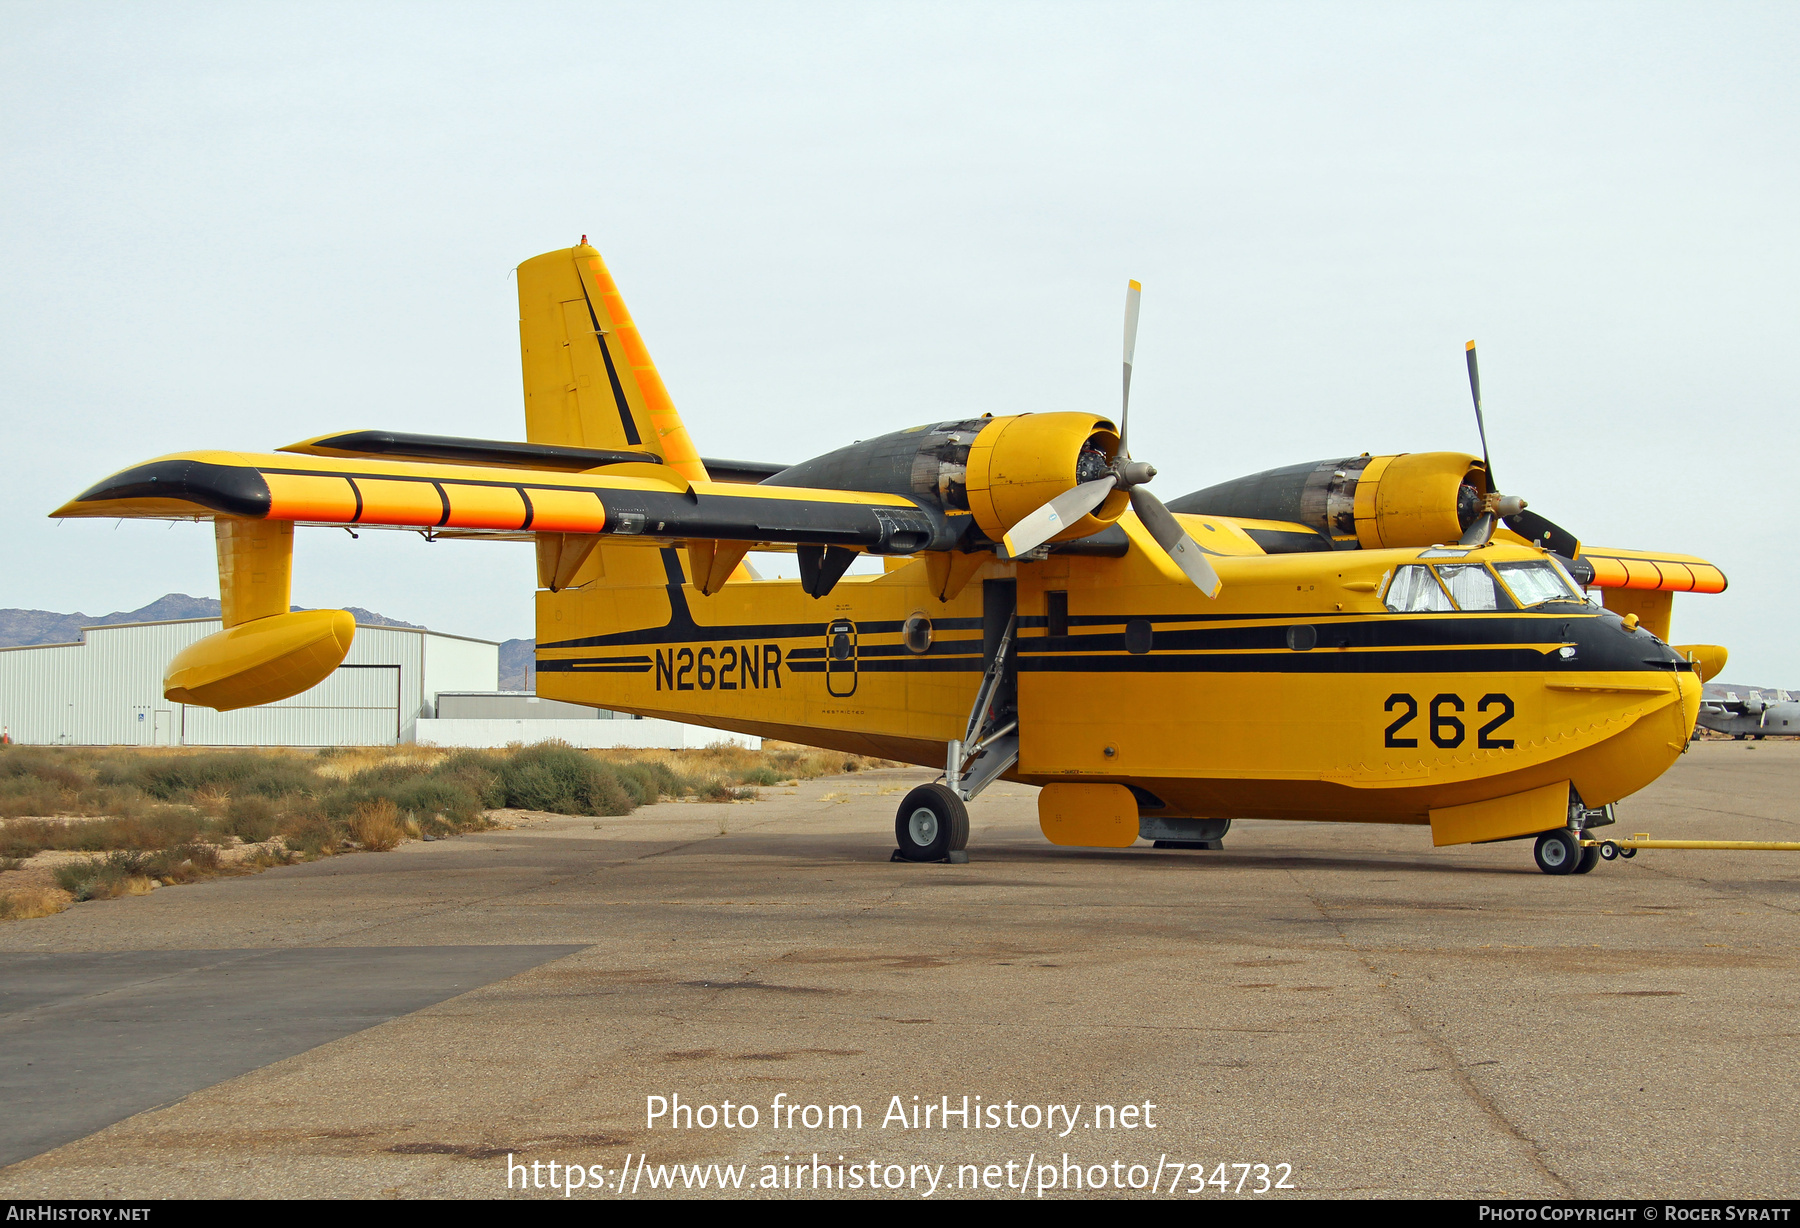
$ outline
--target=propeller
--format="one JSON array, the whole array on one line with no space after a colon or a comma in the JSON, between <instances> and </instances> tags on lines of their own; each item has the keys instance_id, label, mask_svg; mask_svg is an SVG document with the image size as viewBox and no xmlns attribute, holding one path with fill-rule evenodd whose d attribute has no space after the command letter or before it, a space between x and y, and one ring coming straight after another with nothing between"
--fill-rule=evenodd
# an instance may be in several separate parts
<instances>
[{"instance_id":1,"label":"propeller","mask_svg":"<svg viewBox=\"0 0 1800 1228\"><path fill-rule=\"evenodd\" d=\"M1458 544L1467 547L1479 547L1490 541L1497 523L1505 523L1509 529L1572 560L1580 546L1576 537L1539 515L1528 511L1526 502L1519 497L1501 495L1498 491L1491 464L1485 430L1475 340L1469 340L1465 346L1467 366L1489 489L1480 513L1465 531Z\"/></svg>"},{"instance_id":2,"label":"propeller","mask_svg":"<svg viewBox=\"0 0 1800 1228\"><path fill-rule=\"evenodd\" d=\"M1151 537L1179 568L1207 597L1216 597L1222 583L1197 543L1189 536L1165 505L1143 487L1157 474L1154 466L1132 460L1127 449L1130 391L1142 285L1134 280L1128 283L1124 329L1122 404L1118 450L1106 476L1077 484L1020 520L1005 536L1006 550L1015 558L1033 550L1100 506L1114 488L1127 491L1132 508Z\"/></svg>"}]
</instances>

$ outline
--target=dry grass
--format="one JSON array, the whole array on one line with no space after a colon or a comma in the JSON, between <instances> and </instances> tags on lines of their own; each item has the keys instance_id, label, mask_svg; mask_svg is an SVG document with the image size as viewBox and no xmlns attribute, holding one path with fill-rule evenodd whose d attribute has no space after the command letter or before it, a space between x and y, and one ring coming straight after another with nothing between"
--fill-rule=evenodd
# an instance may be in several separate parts
<instances>
[{"instance_id":1,"label":"dry grass","mask_svg":"<svg viewBox=\"0 0 1800 1228\"><path fill-rule=\"evenodd\" d=\"M348 826L351 837L365 850L378 852L389 851L396 847L406 838L407 832L401 821L398 809L391 799L383 797L365 804L349 819Z\"/></svg>"},{"instance_id":2,"label":"dry grass","mask_svg":"<svg viewBox=\"0 0 1800 1228\"><path fill-rule=\"evenodd\" d=\"M0 920L25 920L50 916L64 911L69 905L68 897L63 892L45 889L27 888L0 894Z\"/></svg>"},{"instance_id":3,"label":"dry grass","mask_svg":"<svg viewBox=\"0 0 1800 1228\"><path fill-rule=\"evenodd\" d=\"M699 750L584 750L553 742L493 751L407 746L314 751L287 749L0 747L0 870L16 871L40 851L48 854L5 899L0 917L46 916L76 901L135 895L166 885L257 870L355 849L389 851L406 839L438 838L491 825L486 812L505 808L575 815L620 815L664 799L720 803L754 801L758 788L894 764L878 759L771 741L755 752L727 742Z\"/></svg>"}]
</instances>

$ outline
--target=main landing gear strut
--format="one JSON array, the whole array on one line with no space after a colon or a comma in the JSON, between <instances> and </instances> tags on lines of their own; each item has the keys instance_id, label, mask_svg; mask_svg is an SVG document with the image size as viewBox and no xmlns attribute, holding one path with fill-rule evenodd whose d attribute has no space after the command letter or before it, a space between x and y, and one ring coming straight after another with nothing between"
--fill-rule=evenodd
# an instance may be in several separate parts
<instances>
[{"instance_id":1,"label":"main landing gear strut","mask_svg":"<svg viewBox=\"0 0 1800 1228\"><path fill-rule=\"evenodd\" d=\"M984 582L984 635L987 663L963 739L948 742L944 780L912 789L901 803L895 825L897 847L892 861L965 863L969 826L966 804L1017 762L1019 755L1016 672L1012 651L1016 630L1015 581Z\"/></svg>"}]
</instances>

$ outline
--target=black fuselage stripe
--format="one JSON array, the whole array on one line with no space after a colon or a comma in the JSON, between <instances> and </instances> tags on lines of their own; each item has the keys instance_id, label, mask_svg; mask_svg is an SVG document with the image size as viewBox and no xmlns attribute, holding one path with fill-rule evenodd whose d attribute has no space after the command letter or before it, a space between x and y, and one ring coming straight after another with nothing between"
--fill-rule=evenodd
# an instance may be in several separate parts
<instances>
[{"instance_id":1,"label":"black fuselage stripe","mask_svg":"<svg viewBox=\"0 0 1800 1228\"><path fill-rule=\"evenodd\" d=\"M1382 653L1320 652L1281 654L1151 654L1063 658L1052 661L1028 657L1017 662L1020 672L1067 674L1165 673L1442 675L1446 674L1529 673L1566 677L1592 672L1641 672L1628 670L1586 671L1577 666L1550 663L1535 650L1497 650ZM958 658L895 660L858 660L849 672L882 673L982 673L983 665L979 658ZM538 669L551 672L646 671L648 666L621 666L602 659L565 658L540 660ZM793 673L822 673L829 663L818 657L796 659L790 655L785 665Z\"/></svg>"},{"instance_id":2,"label":"black fuselage stripe","mask_svg":"<svg viewBox=\"0 0 1800 1228\"><path fill-rule=\"evenodd\" d=\"M1362 623L1333 625L1330 633L1364 639L1345 648L1479 647L1485 642L1499 646L1566 643L1569 638L1561 620L1539 616L1471 620L1463 616L1426 620L1365 617ZM824 638L828 622L704 626L663 626L539 644L541 650L759 639ZM1160 650L1286 649L1285 636L1291 626L1312 624L1302 618L1233 628L1165 629L1154 632L1154 646ZM1102 632L1068 637L1022 636L1018 646L1023 655L1076 653L1124 648L1123 632ZM899 634L904 624L890 620L857 624L859 637ZM929 653L973 651L980 641L946 640L933 642ZM1110 625L1120 626L1136 619L1108 619ZM980 620L964 620L977 628ZM1469 635L1475 629L1486 635ZM1154 624L1162 619L1145 618Z\"/></svg>"},{"instance_id":3,"label":"black fuselage stripe","mask_svg":"<svg viewBox=\"0 0 1800 1228\"><path fill-rule=\"evenodd\" d=\"M359 523L364 509L363 499L359 486L353 478L346 476L345 479L348 483L355 498L355 507L354 514L351 519L351 523Z\"/></svg>"}]
</instances>

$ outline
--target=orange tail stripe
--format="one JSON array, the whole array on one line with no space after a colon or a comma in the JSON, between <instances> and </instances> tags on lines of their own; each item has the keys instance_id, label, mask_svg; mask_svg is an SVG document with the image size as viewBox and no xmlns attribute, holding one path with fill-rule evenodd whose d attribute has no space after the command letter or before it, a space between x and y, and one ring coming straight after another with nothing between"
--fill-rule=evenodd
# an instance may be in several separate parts
<instances>
[{"instance_id":1,"label":"orange tail stripe","mask_svg":"<svg viewBox=\"0 0 1800 1228\"><path fill-rule=\"evenodd\" d=\"M518 488L458 485L453 483L442 483L452 508L445 524L450 528L521 529L527 522L525 497Z\"/></svg>"},{"instance_id":2,"label":"orange tail stripe","mask_svg":"<svg viewBox=\"0 0 1800 1228\"><path fill-rule=\"evenodd\" d=\"M537 531L576 533L597 533L604 527L606 515L602 501L597 495L584 492L528 489L534 512L530 528Z\"/></svg>"},{"instance_id":3,"label":"orange tail stripe","mask_svg":"<svg viewBox=\"0 0 1800 1228\"><path fill-rule=\"evenodd\" d=\"M1718 594L1727 588L1726 576L1717 567L1697 561L1655 560L1583 554L1583 558L1594 568L1594 587Z\"/></svg>"}]
</instances>

